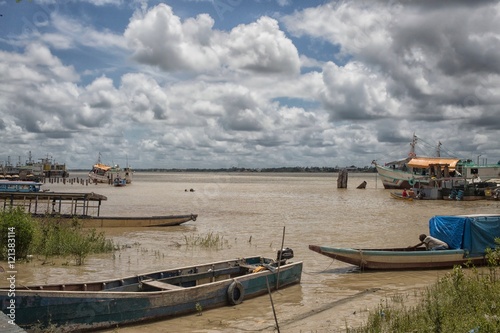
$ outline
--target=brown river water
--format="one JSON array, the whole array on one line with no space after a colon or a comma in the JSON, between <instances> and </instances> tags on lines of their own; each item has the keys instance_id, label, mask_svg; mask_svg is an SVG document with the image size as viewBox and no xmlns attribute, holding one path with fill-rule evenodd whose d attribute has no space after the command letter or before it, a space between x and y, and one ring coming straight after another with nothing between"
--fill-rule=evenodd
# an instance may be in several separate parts
<instances>
[{"instance_id":1,"label":"brown river water","mask_svg":"<svg viewBox=\"0 0 500 333\"><path fill-rule=\"evenodd\" d=\"M343 247L399 247L419 244L418 234L428 232L428 220L435 215L500 213L500 201L459 202L455 201L417 201L409 202L392 199L375 174L349 173L348 189L337 189L337 174L223 173L143 173L136 172L132 184L119 188L106 185L72 185L59 183L43 185L53 191L82 192L95 192L109 197L101 208L101 215L147 216L152 215L199 214L197 221L173 227L157 228L112 228L102 230L121 248L116 253L89 257L83 266L55 264L42 266L39 260L17 265L16 284L55 283L109 279L168 268L254 255L275 257L284 236L285 247L293 248L295 255L294 261L304 261L304 266L301 284L286 288L271 294L279 327L281 332L344 332L347 327L355 327L366 321L367 312L394 295L413 295L426 286L435 282L450 270L386 272L361 272L350 265L333 260L309 250L309 244ZM269 296L265 295L254 299L245 300L242 304L204 311L201 316L195 314L173 319L115 329L108 332L276 332L273 310ZM222 249L186 246L186 238L205 237L210 234L221 239L224 245ZM364 181L368 182L365 190L355 188ZM5 286L6 282L2 278L0 285ZM84 177L84 173L70 175Z\"/></svg>"}]
</instances>

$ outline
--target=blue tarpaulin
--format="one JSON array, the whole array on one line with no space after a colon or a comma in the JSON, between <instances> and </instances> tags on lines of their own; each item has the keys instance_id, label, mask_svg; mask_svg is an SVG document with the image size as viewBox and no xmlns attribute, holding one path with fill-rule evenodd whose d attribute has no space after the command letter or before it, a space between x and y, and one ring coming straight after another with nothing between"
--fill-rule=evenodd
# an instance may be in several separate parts
<instances>
[{"instance_id":1,"label":"blue tarpaulin","mask_svg":"<svg viewBox=\"0 0 500 333\"><path fill-rule=\"evenodd\" d=\"M450 249L465 249L471 256L484 254L486 248L496 248L495 238L500 238L500 216L479 215L475 216L435 216L430 219L429 224L430 235L448 243Z\"/></svg>"}]
</instances>

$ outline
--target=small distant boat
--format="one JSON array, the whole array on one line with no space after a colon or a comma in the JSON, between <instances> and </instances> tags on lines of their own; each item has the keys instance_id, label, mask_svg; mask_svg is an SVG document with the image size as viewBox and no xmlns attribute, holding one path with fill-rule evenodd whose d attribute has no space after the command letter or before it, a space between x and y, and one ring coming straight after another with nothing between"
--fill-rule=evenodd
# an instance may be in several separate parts
<instances>
[{"instance_id":1,"label":"small distant boat","mask_svg":"<svg viewBox=\"0 0 500 333\"><path fill-rule=\"evenodd\" d=\"M398 192L390 192L390 196L395 199L409 201L413 201L414 198L410 196L406 195L407 196L403 196L403 194Z\"/></svg>"},{"instance_id":2,"label":"small distant boat","mask_svg":"<svg viewBox=\"0 0 500 333\"><path fill-rule=\"evenodd\" d=\"M487 261L485 257L486 249L496 247L495 239L500 237L500 215L470 215L466 216L434 216L429 222L430 235L447 243L450 249L429 251L422 247L390 248L372 248L368 249L352 248L338 248L326 246L309 245L309 249L326 256L346 263L358 266L362 269L371 270L392 270L415 269L448 268L469 263L478 266L486 265Z\"/></svg>"},{"instance_id":3,"label":"small distant boat","mask_svg":"<svg viewBox=\"0 0 500 333\"><path fill-rule=\"evenodd\" d=\"M113 185L117 187L122 187L127 185L127 183L126 179L118 177L116 177L113 181Z\"/></svg>"},{"instance_id":4,"label":"small distant boat","mask_svg":"<svg viewBox=\"0 0 500 333\"><path fill-rule=\"evenodd\" d=\"M15 302L15 321L17 325L28 329L35 326L40 329L54 326L57 332L89 331L172 317L223 306L239 304L243 301L281 288L300 283L303 262L287 262L294 254L289 248L278 251L278 260L258 256L214 262L130 276L114 280L79 283L70 282L56 285L38 285L30 286L16 285L15 296L10 294L10 289L0 289L0 308L6 314L10 313L9 305Z\"/></svg>"}]
</instances>

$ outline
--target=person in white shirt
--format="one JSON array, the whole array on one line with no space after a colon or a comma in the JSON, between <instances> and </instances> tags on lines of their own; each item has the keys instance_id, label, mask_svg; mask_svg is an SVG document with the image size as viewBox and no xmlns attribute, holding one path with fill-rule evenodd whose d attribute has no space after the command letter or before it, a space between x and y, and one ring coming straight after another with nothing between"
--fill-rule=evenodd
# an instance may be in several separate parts
<instances>
[{"instance_id":1,"label":"person in white shirt","mask_svg":"<svg viewBox=\"0 0 500 333\"><path fill-rule=\"evenodd\" d=\"M448 244L434 237L425 235L426 234L420 234L419 237L420 243L414 246L415 248L425 244L426 249L429 250L444 250L449 248Z\"/></svg>"}]
</instances>

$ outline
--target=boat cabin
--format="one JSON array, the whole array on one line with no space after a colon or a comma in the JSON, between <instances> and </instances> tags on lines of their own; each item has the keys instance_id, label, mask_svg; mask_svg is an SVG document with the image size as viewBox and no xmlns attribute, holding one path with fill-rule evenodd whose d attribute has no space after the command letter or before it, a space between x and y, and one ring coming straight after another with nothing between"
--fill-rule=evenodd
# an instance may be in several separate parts
<instances>
[{"instance_id":1,"label":"boat cabin","mask_svg":"<svg viewBox=\"0 0 500 333\"><path fill-rule=\"evenodd\" d=\"M16 181L0 180L0 192L24 192L22 193L39 192L40 188L43 184L43 183L36 182L32 181Z\"/></svg>"}]
</instances>

